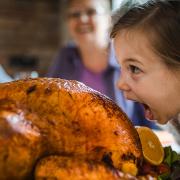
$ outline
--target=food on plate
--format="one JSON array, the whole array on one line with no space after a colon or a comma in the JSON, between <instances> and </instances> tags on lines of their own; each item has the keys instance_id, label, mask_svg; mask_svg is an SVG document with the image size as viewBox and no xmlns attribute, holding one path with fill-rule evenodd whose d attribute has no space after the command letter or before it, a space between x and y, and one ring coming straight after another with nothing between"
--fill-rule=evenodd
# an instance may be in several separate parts
<instances>
[{"instance_id":1,"label":"food on plate","mask_svg":"<svg viewBox=\"0 0 180 180\"><path fill-rule=\"evenodd\" d=\"M136 128L139 135L142 146L143 155L145 159L146 160L152 164L154 165L158 165L161 164L164 158L164 150L160 141L156 134L149 128L147 127L138 127Z\"/></svg>"},{"instance_id":2,"label":"food on plate","mask_svg":"<svg viewBox=\"0 0 180 180\"><path fill-rule=\"evenodd\" d=\"M34 170L39 161L52 155L67 157L75 157L87 161L93 161L95 165L101 163L122 171L123 164L127 163L134 164L134 167L139 167L142 161L142 150L140 140L137 131L131 122L118 106L111 100L105 96L76 81L71 81L52 78L38 78L36 79L29 79L0 84L0 179L33 179L34 175ZM103 170L100 164L99 168Z\"/></svg>"},{"instance_id":3,"label":"food on plate","mask_svg":"<svg viewBox=\"0 0 180 180\"><path fill-rule=\"evenodd\" d=\"M134 163L130 162L124 162L121 169L124 173L129 173L130 171L131 175L132 175L136 176L138 173L138 169L136 165Z\"/></svg>"},{"instance_id":4,"label":"food on plate","mask_svg":"<svg viewBox=\"0 0 180 180\"><path fill-rule=\"evenodd\" d=\"M180 177L180 155L179 155L174 151L172 150L170 146L168 147L164 147L164 149L165 155L162 163L158 165L153 165L146 161L143 161L142 165L141 166L141 170L139 175L143 175L141 176L148 174L155 178L159 180L167 180L171 179L174 180L178 180Z\"/></svg>"},{"instance_id":5,"label":"food on plate","mask_svg":"<svg viewBox=\"0 0 180 180\"><path fill-rule=\"evenodd\" d=\"M140 137L141 142L142 146L143 155L144 159L142 163L140 168L139 175L146 175L148 174L155 178L159 180L166 180L171 179L176 180L180 178L180 155L178 155L175 151L174 152L170 146L166 147L162 147L161 143L158 138L156 134L150 129L146 127L136 127L137 131Z\"/></svg>"}]
</instances>

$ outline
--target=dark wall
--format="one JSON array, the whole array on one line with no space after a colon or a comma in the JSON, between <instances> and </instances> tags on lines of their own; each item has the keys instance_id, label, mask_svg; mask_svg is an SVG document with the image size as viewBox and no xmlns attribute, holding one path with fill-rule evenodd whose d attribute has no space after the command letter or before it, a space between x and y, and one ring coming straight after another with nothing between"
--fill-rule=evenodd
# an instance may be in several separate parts
<instances>
[{"instance_id":1,"label":"dark wall","mask_svg":"<svg viewBox=\"0 0 180 180\"><path fill-rule=\"evenodd\" d=\"M26 56L32 56L36 58L38 62L38 70L40 74L44 74L52 59L55 54L60 43L61 39L59 31L60 16L60 2L57 0L0 0L0 62L6 69L10 74L13 74L15 70L13 67L9 66L9 60L12 56L16 56L20 57L25 55Z\"/></svg>"}]
</instances>

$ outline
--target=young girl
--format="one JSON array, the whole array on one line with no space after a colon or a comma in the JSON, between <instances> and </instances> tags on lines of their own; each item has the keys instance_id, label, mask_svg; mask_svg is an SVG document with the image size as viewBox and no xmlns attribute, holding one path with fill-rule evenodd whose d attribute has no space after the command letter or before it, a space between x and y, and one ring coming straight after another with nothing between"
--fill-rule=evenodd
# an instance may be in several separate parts
<instances>
[{"instance_id":1,"label":"young girl","mask_svg":"<svg viewBox=\"0 0 180 180\"><path fill-rule=\"evenodd\" d=\"M171 132L176 133L176 137L180 144L180 0L154 0L138 6L137 5L130 9L122 17L119 10L113 17L115 21L112 29L111 36L113 39L115 49L118 62L121 67L121 77L118 83L118 87L122 90L126 98L143 104L145 110L145 114L148 119L152 121L156 121L161 124L169 123L172 127Z\"/></svg>"}]
</instances>

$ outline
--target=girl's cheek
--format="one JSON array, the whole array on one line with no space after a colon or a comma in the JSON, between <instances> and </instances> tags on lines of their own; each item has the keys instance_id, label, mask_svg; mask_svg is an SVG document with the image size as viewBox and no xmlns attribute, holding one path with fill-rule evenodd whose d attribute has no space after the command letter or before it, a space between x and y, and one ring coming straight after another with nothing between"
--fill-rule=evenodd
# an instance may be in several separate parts
<instances>
[{"instance_id":1,"label":"girl's cheek","mask_svg":"<svg viewBox=\"0 0 180 180\"><path fill-rule=\"evenodd\" d=\"M136 84L134 83L138 80L134 77L129 73L128 72L125 76L125 79L128 84L131 85Z\"/></svg>"},{"instance_id":2,"label":"girl's cheek","mask_svg":"<svg viewBox=\"0 0 180 180\"><path fill-rule=\"evenodd\" d=\"M131 89L131 92L132 90L135 94L139 94L142 90L142 87L140 83L139 82L138 78L132 77L127 77L127 83Z\"/></svg>"}]
</instances>

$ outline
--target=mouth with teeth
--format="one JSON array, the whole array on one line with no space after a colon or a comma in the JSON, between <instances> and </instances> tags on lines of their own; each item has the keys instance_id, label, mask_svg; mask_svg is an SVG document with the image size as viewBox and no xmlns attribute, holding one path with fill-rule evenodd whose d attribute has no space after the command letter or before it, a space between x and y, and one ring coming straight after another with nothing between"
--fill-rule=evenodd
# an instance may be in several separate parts
<instances>
[{"instance_id":1,"label":"mouth with teeth","mask_svg":"<svg viewBox=\"0 0 180 180\"><path fill-rule=\"evenodd\" d=\"M151 121L155 120L153 113L149 106L145 104L142 104L144 108L145 115L146 119L151 120Z\"/></svg>"}]
</instances>

